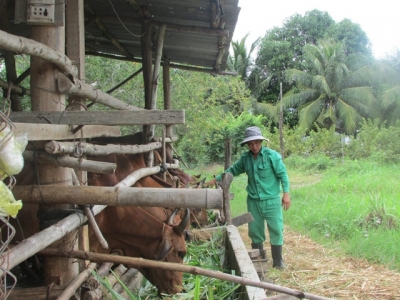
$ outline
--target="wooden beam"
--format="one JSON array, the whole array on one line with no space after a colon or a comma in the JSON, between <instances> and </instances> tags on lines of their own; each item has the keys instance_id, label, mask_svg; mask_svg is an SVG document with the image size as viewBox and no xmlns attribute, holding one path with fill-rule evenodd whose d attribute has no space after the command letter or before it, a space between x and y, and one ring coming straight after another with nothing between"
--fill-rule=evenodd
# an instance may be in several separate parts
<instances>
[{"instance_id":1,"label":"wooden beam","mask_svg":"<svg viewBox=\"0 0 400 300\"><path fill-rule=\"evenodd\" d=\"M118 84L114 87L107 91L108 94L112 93L114 91L129 81L135 77L140 73L142 72L142 68L141 68L135 72L124 80Z\"/></svg>"},{"instance_id":2,"label":"wooden beam","mask_svg":"<svg viewBox=\"0 0 400 300\"><path fill-rule=\"evenodd\" d=\"M100 90L96 89L92 86L83 82L77 78L70 79L70 78L61 74L57 78L57 85L58 91L62 94L69 94L78 97L87 99L108 106L108 107L120 110L141 110L141 108L134 106L128 104Z\"/></svg>"},{"instance_id":3,"label":"wooden beam","mask_svg":"<svg viewBox=\"0 0 400 300\"><path fill-rule=\"evenodd\" d=\"M159 188L120 187L80 186L24 185L15 185L12 191L16 199L21 199L24 203L51 204L64 204L95 205L120 206L139 206L170 207L195 208L218 209L222 209L222 189L214 189Z\"/></svg>"},{"instance_id":4,"label":"wooden beam","mask_svg":"<svg viewBox=\"0 0 400 300\"><path fill-rule=\"evenodd\" d=\"M170 67L173 68L185 70L190 71L201 72L218 75L222 75L237 76L237 72L233 72L217 70L212 68L206 68L188 65L176 64L170 63ZM142 59L131 59L121 56L106 54L98 52L86 50L85 52L87 56L88 55L89 55L101 57L123 61L130 61L135 62L142 63Z\"/></svg>"},{"instance_id":5,"label":"wooden beam","mask_svg":"<svg viewBox=\"0 0 400 300\"><path fill-rule=\"evenodd\" d=\"M104 137L105 136L112 137L116 137L121 136L120 128L116 126L89 125L85 126L76 133L71 133L71 126L67 125L51 124L13 123L16 125L16 130L15 135L17 136L22 134L27 133L29 142L30 141L47 140L51 140L55 139L60 140L68 140L84 138Z\"/></svg>"},{"instance_id":6,"label":"wooden beam","mask_svg":"<svg viewBox=\"0 0 400 300\"><path fill-rule=\"evenodd\" d=\"M26 95L30 96L30 90L28 89L26 89L18 85L12 84L11 89L11 91L15 92L22 96L26 94ZM0 79L0 87L6 89L10 88L9 87L9 83Z\"/></svg>"},{"instance_id":7,"label":"wooden beam","mask_svg":"<svg viewBox=\"0 0 400 300\"><path fill-rule=\"evenodd\" d=\"M98 145L87 143L81 143L79 149L80 153L90 155L92 156L113 154L135 154L148 152L157 149L161 148L162 145L160 141L147 144L143 145L117 145L113 144L105 145ZM51 141L45 144L45 149L47 153L54 154L71 154L75 153L76 149L76 143L72 142L65 142Z\"/></svg>"},{"instance_id":8,"label":"wooden beam","mask_svg":"<svg viewBox=\"0 0 400 300\"><path fill-rule=\"evenodd\" d=\"M80 125L139 125L162 124L170 125L177 124L184 124L185 122L184 110L170 110L166 111L160 110L138 110L134 111L64 111L60 112L56 111L48 111L12 112L9 117L11 121L16 122L27 123L44 124L48 123L55 124Z\"/></svg>"},{"instance_id":9,"label":"wooden beam","mask_svg":"<svg viewBox=\"0 0 400 300\"><path fill-rule=\"evenodd\" d=\"M113 163L109 163L84 159L76 158L64 155L55 156L41 151L32 152L34 151L24 150L23 155L24 161L35 162L39 164L47 164L59 166L72 168L78 170L90 172L94 172L104 174L114 174L117 167L117 165Z\"/></svg>"},{"instance_id":10,"label":"wooden beam","mask_svg":"<svg viewBox=\"0 0 400 300\"><path fill-rule=\"evenodd\" d=\"M40 58L48 61L53 64L57 66L59 70L68 75L75 77L78 75L78 71L69 58L63 53L52 48L40 42L39 42L19 36L13 35L1 30L0 31L0 44L2 49L15 52L21 54L26 54Z\"/></svg>"}]
</instances>

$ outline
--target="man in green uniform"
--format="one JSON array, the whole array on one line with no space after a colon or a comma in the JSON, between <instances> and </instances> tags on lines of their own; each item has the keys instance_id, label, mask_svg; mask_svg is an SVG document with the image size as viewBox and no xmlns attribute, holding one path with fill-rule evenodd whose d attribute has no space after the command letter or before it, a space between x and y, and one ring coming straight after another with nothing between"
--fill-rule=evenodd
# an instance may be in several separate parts
<instances>
[{"instance_id":1,"label":"man in green uniform","mask_svg":"<svg viewBox=\"0 0 400 300\"><path fill-rule=\"evenodd\" d=\"M265 221L266 221L269 234L274 268L285 268L282 257L283 233L283 220L282 207L285 211L290 208L289 180L285 166L279 153L262 145L262 140L269 140L262 136L261 131L257 126L246 128L244 140L241 142L241 146L247 144L249 149L246 153L242 154L241 158L224 172L230 172L234 177L246 172L248 177L247 192L247 205L248 211L252 214L254 221L250 222L248 228L248 234L252 242L252 249L259 249L262 256L266 257L263 244L266 239L265 230ZM206 183L206 185L213 185L222 179L222 173L214 179ZM281 188L282 187L283 195L281 199Z\"/></svg>"}]
</instances>

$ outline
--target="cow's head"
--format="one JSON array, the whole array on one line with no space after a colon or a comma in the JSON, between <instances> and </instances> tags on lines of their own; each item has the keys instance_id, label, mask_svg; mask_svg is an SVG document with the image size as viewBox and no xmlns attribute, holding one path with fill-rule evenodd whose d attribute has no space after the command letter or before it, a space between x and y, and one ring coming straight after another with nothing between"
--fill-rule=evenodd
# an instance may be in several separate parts
<instances>
[{"instance_id":1,"label":"cow's head","mask_svg":"<svg viewBox=\"0 0 400 300\"><path fill-rule=\"evenodd\" d=\"M91 228L89 228L90 234L90 245L91 251L98 252L107 253L111 250L121 250L124 255L132 257L142 257L146 259L163 261L173 263L183 263L183 259L186 254L186 246L184 234L184 230L189 219L189 211L177 225L174 212L166 222L161 221L157 218L145 210L139 207L111 207L109 206L96 216L99 227L108 243L109 249L103 249ZM179 293L182 289L182 272L178 272L159 268L138 267L137 269L154 285L158 288L159 293L172 294ZM176 225L171 225L174 219Z\"/></svg>"},{"instance_id":2,"label":"cow's head","mask_svg":"<svg viewBox=\"0 0 400 300\"><path fill-rule=\"evenodd\" d=\"M178 225L174 225L173 221L178 210L175 210L171 215L167 224L163 225L161 240L154 253L153 259L173 263L183 263L183 259L186 255L185 230L189 220L190 214L188 209L186 209L186 213L182 220ZM174 294L182 291L182 272L173 271L155 268L144 268L140 270L148 280L158 288L159 293Z\"/></svg>"}]
</instances>

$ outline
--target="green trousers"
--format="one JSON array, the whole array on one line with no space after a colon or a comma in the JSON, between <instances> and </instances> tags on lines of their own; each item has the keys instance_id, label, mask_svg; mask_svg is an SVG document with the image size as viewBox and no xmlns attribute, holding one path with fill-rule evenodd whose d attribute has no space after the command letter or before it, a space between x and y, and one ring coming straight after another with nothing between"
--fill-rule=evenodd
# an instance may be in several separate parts
<instances>
[{"instance_id":1,"label":"green trousers","mask_svg":"<svg viewBox=\"0 0 400 300\"><path fill-rule=\"evenodd\" d=\"M271 245L278 246L283 244L283 218L281 201L280 197L272 199L261 201L257 200L253 200L248 197L247 200L247 205L248 211L252 214L254 221L250 222L248 226L248 234L253 243L256 244L262 243L266 240L265 227L265 222L267 223L268 233L269 231L270 243Z\"/></svg>"}]
</instances>

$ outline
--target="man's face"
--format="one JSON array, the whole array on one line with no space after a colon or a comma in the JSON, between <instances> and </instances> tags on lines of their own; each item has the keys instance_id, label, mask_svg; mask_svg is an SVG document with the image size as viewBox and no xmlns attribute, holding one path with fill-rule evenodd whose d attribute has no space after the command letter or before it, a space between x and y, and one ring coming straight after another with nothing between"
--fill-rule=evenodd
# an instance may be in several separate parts
<instances>
[{"instance_id":1,"label":"man's face","mask_svg":"<svg viewBox=\"0 0 400 300\"><path fill-rule=\"evenodd\" d=\"M256 140L252 141L249 141L247 144L248 147L253 154L258 154L260 152L262 145L262 141L260 140Z\"/></svg>"}]
</instances>

